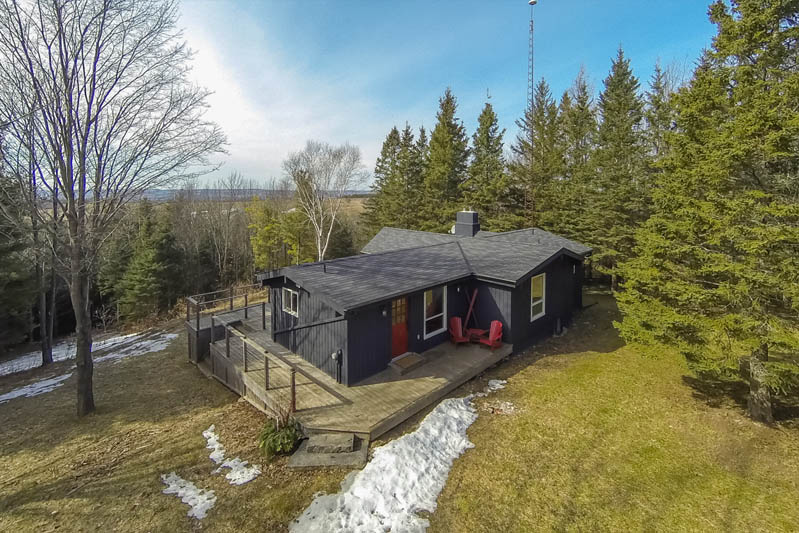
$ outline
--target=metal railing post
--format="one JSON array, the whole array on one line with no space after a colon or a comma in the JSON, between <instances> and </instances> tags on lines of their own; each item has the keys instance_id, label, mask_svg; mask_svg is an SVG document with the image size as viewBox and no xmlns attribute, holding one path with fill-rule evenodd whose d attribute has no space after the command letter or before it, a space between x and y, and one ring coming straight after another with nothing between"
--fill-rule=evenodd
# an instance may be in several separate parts
<instances>
[{"instance_id":1,"label":"metal railing post","mask_svg":"<svg viewBox=\"0 0 799 533\"><path fill-rule=\"evenodd\" d=\"M248 295L245 291L244 298L244 315L245 321L248 317Z\"/></svg>"},{"instance_id":2,"label":"metal railing post","mask_svg":"<svg viewBox=\"0 0 799 533\"><path fill-rule=\"evenodd\" d=\"M262 314L262 329L265 330L266 328L266 313L265 315L266 309L266 302L262 302L261 306Z\"/></svg>"},{"instance_id":3,"label":"metal railing post","mask_svg":"<svg viewBox=\"0 0 799 533\"><path fill-rule=\"evenodd\" d=\"M191 319L190 314L190 299L187 299L186 304L186 321L189 322L190 322Z\"/></svg>"},{"instance_id":4,"label":"metal railing post","mask_svg":"<svg viewBox=\"0 0 799 533\"><path fill-rule=\"evenodd\" d=\"M244 371L246 372L248 371L247 356L247 343L245 339L242 339L242 348L244 364Z\"/></svg>"},{"instance_id":5,"label":"metal railing post","mask_svg":"<svg viewBox=\"0 0 799 533\"><path fill-rule=\"evenodd\" d=\"M200 308L199 304L195 304L196 314L196 328L197 332L199 332L200 326Z\"/></svg>"},{"instance_id":6,"label":"metal railing post","mask_svg":"<svg viewBox=\"0 0 799 533\"><path fill-rule=\"evenodd\" d=\"M225 330L226 350L226 356L229 360L230 356L230 331L228 326L227 325Z\"/></svg>"},{"instance_id":7,"label":"metal railing post","mask_svg":"<svg viewBox=\"0 0 799 533\"><path fill-rule=\"evenodd\" d=\"M270 386L270 379L269 362L267 354L265 352L264 356L265 372L265 390L269 390Z\"/></svg>"},{"instance_id":8,"label":"metal railing post","mask_svg":"<svg viewBox=\"0 0 799 533\"><path fill-rule=\"evenodd\" d=\"M229 300L230 301L229 306L231 311L233 310L234 306L233 301L233 297L234 291L233 287L230 287L230 291Z\"/></svg>"},{"instance_id":9,"label":"metal railing post","mask_svg":"<svg viewBox=\"0 0 799 533\"><path fill-rule=\"evenodd\" d=\"M212 345L215 341L215 320L213 316L210 319L211 328L210 339Z\"/></svg>"},{"instance_id":10,"label":"metal railing post","mask_svg":"<svg viewBox=\"0 0 799 533\"><path fill-rule=\"evenodd\" d=\"M291 384L291 404L290 409L291 413L295 413L296 411L296 370L292 367L290 372Z\"/></svg>"}]
</instances>

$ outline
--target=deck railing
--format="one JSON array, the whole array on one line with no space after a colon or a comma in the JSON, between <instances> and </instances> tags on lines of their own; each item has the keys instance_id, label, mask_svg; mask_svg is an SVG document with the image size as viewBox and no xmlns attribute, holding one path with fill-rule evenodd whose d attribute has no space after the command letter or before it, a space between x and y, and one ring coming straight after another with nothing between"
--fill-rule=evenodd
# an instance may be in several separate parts
<instances>
[{"instance_id":1,"label":"deck railing","mask_svg":"<svg viewBox=\"0 0 799 533\"><path fill-rule=\"evenodd\" d=\"M246 319L248 309L254 306L250 304L260 303L264 304L269 302L269 288L259 284L253 284L228 288L210 292L193 295L186 299L186 322L195 322L196 330L200 330L200 320L202 316L217 313L223 310L232 311L244 308Z\"/></svg>"},{"instance_id":2,"label":"deck railing","mask_svg":"<svg viewBox=\"0 0 799 533\"><path fill-rule=\"evenodd\" d=\"M290 395L289 400L289 408L291 413L296 412L296 368L292 364L280 357L270 353L251 340L243 333L239 331L228 321L218 315L211 315L211 344L216 343L215 328L218 321L225 329L225 355L227 359L231 360L231 337L237 337L241 343L243 372L253 370L252 363L262 363L264 371L264 391L269 391L271 387L270 372L270 361L274 362L274 366L281 366L287 369L289 376ZM262 321L262 328L266 330L265 317Z\"/></svg>"}]
</instances>

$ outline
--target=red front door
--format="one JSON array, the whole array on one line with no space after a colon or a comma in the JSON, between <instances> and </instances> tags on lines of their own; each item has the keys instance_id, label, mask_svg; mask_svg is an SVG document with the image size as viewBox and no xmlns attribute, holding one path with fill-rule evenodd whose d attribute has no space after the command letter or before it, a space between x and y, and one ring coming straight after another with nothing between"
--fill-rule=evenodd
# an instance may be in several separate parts
<instances>
[{"instance_id":1,"label":"red front door","mask_svg":"<svg viewBox=\"0 0 799 533\"><path fill-rule=\"evenodd\" d=\"M407 315L407 298L403 298L392 301L392 358L403 354L408 351L408 338Z\"/></svg>"}]
</instances>

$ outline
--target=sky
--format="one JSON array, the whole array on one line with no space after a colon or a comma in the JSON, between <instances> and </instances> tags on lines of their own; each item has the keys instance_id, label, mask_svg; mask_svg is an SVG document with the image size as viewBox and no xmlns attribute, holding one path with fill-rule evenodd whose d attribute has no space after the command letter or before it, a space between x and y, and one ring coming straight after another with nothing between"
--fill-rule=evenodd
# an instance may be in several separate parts
<instances>
[{"instance_id":1,"label":"sky","mask_svg":"<svg viewBox=\"0 0 799 533\"><path fill-rule=\"evenodd\" d=\"M525 0L444 1L320 0L291 1L182 0L180 26L195 55L192 76L197 83L213 91L207 116L221 126L228 138L227 154L220 157L221 168L203 179L206 184L234 171L259 182L282 176L282 161L312 139L336 145L347 142L360 147L365 168L371 172L385 136L393 125L433 128L440 95L450 86L458 101L458 116L472 135L481 110L489 95L509 147L518 132L515 123L526 106L530 8ZM709 46L716 29L707 19L707 0L540 0L535 9L535 78L545 77L557 98L568 88L583 65L594 88L598 93L619 46L623 47L644 90L657 60L689 77L702 49Z\"/></svg>"}]
</instances>

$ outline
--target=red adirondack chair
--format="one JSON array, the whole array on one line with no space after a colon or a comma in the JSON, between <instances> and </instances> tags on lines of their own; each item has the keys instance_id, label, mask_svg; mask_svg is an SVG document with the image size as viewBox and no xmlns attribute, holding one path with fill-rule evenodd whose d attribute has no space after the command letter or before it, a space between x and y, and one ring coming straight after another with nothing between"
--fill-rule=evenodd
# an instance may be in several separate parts
<instances>
[{"instance_id":1,"label":"red adirondack chair","mask_svg":"<svg viewBox=\"0 0 799 533\"><path fill-rule=\"evenodd\" d=\"M502 345L501 339L502 337L502 329L503 327L500 321L495 320L491 322L489 333L487 337L485 336L479 338L479 343L489 346L492 351Z\"/></svg>"},{"instance_id":2,"label":"red adirondack chair","mask_svg":"<svg viewBox=\"0 0 799 533\"><path fill-rule=\"evenodd\" d=\"M456 346L461 343L465 343L469 342L469 337L464 335L463 331L462 322L460 317L451 317L449 327L450 339Z\"/></svg>"}]
</instances>

